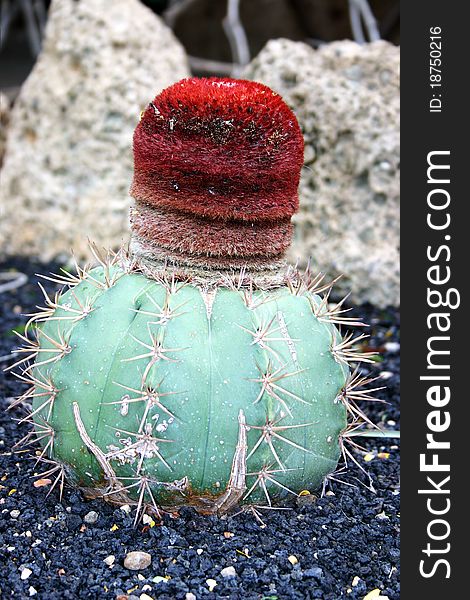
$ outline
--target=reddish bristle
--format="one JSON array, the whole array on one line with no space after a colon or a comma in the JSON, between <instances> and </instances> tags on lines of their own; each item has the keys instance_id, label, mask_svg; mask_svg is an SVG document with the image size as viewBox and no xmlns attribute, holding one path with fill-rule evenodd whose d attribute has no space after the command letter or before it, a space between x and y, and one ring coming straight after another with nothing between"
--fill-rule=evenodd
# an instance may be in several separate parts
<instances>
[{"instance_id":1,"label":"reddish bristle","mask_svg":"<svg viewBox=\"0 0 470 600\"><path fill-rule=\"evenodd\" d=\"M132 229L139 239L150 246L154 243L171 255L176 254L221 257L275 257L283 254L289 245L292 231L291 219L284 219L273 222L258 222L255 227L251 222L239 221L212 220L192 216L179 212L141 206L131 211L131 221Z\"/></svg>"},{"instance_id":2,"label":"reddish bristle","mask_svg":"<svg viewBox=\"0 0 470 600\"><path fill-rule=\"evenodd\" d=\"M146 109L134 135L135 172L131 192L138 202L161 208L171 209L213 219L256 221L290 218L298 207L298 183L303 160L303 138L295 116L278 94L262 84L247 81L213 78L202 79L190 78L181 81L164 90Z\"/></svg>"}]
</instances>

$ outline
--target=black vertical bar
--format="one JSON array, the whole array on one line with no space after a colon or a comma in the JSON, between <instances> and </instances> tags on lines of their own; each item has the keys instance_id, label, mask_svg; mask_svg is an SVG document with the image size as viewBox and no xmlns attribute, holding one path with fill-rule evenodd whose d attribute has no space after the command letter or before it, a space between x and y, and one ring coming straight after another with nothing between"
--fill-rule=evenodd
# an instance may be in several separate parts
<instances>
[{"instance_id":1,"label":"black vertical bar","mask_svg":"<svg viewBox=\"0 0 470 600\"><path fill-rule=\"evenodd\" d=\"M402 323L402 556L402 597L431 600L457 597L467 593L469 572L465 572L468 553L465 549L470 533L468 514L469 481L468 454L470 393L462 387L470 367L468 344L469 328L465 321L468 295L463 286L469 278L470 240L469 193L465 186L467 175L470 171L468 141L470 131L466 92L468 85L468 56L469 22L462 13L465 3L428 0L424 2L402 1L401 26L401 144L402 148L401 223L402 276L401 293Z\"/></svg>"}]
</instances>

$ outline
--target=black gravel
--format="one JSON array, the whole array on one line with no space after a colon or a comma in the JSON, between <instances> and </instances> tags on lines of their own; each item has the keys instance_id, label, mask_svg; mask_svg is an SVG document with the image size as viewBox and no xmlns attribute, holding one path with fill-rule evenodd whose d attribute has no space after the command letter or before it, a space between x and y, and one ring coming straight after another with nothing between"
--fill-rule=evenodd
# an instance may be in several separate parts
<instances>
[{"instance_id":1,"label":"black gravel","mask_svg":"<svg viewBox=\"0 0 470 600\"><path fill-rule=\"evenodd\" d=\"M12 453L11 447L26 431L11 419L24 416L24 408L4 412L13 397L24 391L24 386L7 373L1 373L0 383L0 597L59 599L85 598L133 600L150 598L164 600L223 599L263 600L314 599L337 600L342 597L361 599L374 589L380 589L380 597L399 599L399 449L397 439L369 438L361 442L369 454L358 452L354 456L369 473L375 492L366 488L369 479L354 465L341 478L348 485L332 482L332 488L324 497L304 496L293 501L288 511L263 511L264 529L250 513L221 518L200 516L192 509L183 509L179 518L164 517L161 523L132 528L133 516L100 501L87 501L75 490L66 487L61 503L55 490L47 498L48 487L33 487L34 462L23 453ZM397 429L399 420L399 317L395 309L379 310L365 304L353 312L370 324L369 346L380 350L382 361L363 369L364 374L386 374L383 383L388 387L380 394L389 404L372 403L365 407L368 416L384 428ZM35 272L57 271L57 265L38 265L19 259L0 266L0 271L17 270L28 275L28 282L20 288L0 294L0 369L9 365L5 357L17 343L11 328L20 330L25 320L21 313L29 313L41 300ZM146 551L152 555L152 564L143 571L131 571L122 566L126 553L135 550ZM95 524L86 524L83 517L92 510L99 514ZM234 566L236 577L224 578L220 571L229 566ZM103 560L112 554L116 558L113 567L108 566Z\"/></svg>"}]
</instances>

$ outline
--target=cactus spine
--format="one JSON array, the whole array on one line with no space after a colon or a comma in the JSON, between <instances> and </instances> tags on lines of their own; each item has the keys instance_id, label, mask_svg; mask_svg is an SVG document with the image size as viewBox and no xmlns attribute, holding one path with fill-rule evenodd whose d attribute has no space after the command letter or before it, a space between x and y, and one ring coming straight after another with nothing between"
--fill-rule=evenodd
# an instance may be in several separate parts
<instances>
[{"instance_id":1,"label":"cactus spine","mask_svg":"<svg viewBox=\"0 0 470 600\"><path fill-rule=\"evenodd\" d=\"M294 116L278 96L260 84L211 79L183 81L162 93L148 106L134 136L135 174L132 190L136 203L131 216L133 234L131 250L103 256L93 247L99 266L56 278L63 290L29 321L23 357L15 365L31 387L17 402L32 398L32 432L22 441L29 446L35 438L41 445L39 459L61 487L65 477L88 495L138 506L136 520L143 510L173 509L188 504L207 512L226 512L239 503L267 505L304 489L316 488L334 471L340 457L348 411L355 422L362 417L357 401L371 399L360 387L369 381L350 371L349 363L371 358L353 348L357 338L342 337L336 325L361 325L346 315L341 303L332 309L327 305L330 286L283 263L283 254L291 235L290 217L296 209L298 180L304 145ZM193 153L201 158L199 168L187 165ZM243 164L242 176L232 168L237 161Z\"/></svg>"}]
</instances>

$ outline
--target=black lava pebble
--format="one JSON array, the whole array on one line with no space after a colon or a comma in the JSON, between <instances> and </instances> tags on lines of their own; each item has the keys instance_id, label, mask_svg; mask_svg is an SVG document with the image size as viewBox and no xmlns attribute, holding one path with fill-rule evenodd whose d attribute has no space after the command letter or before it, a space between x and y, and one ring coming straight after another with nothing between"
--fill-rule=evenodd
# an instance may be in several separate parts
<instances>
[{"instance_id":1,"label":"black lava pebble","mask_svg":"<svg viewBox=\"0 0 470 600\"><path fill-rule=\"evenodd\" d=\"M77 490L65 488L61 503L57 489L47 496L49 486L34 487L32 475L38 468L26 453L12 451L12 447L26 432L15 420L25 415L24 407L17 407L6 414L5 409L25 387L8 373L1 373L0 381L0 597L55 599L139 599L143 593L158 600L216 599L257 600L361 599L376 587L391 600L399 599L399 447L396 438L361 438L368 455L358 450L352 454L366 474L351 461L348 470L339 474L323 497L303 496L293 501L287 510L262 510L262 519L266 525L262 528L250 511L222 518L200 516L191 508L184 508L177 519L167 516L153 526L132 527L133 516L101 501L86 501ZM380 394L387 403L367 403L364 409L368 417L385 429L397 430L399 419L399 318L395 309L380 310L365 304L349 313L370 324L368 346L381 352L380 361L360 368L364 375L381 376L380 385L387 386ZM7 354L18 344L12 328L20 330L25 321L24 313L32 312L42 300L35 273L57 271L57 265L38 265L19 259L0 266L0 272L19 270L28 276L28 282L20 288L0 293L0 368L8 367L11 361ZM140 573L123 567L124 556L135 549L152 555L152 564ZM100 515L95 524L84 523L84 516L94 510ZM227 567L235 568L235 576L224 576L221 571ZM46 289L55 291L51 283Z\"/></svg>"}]
</instances>

